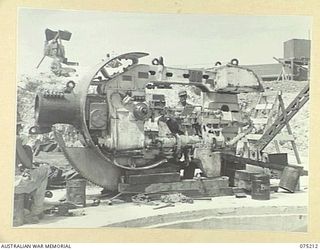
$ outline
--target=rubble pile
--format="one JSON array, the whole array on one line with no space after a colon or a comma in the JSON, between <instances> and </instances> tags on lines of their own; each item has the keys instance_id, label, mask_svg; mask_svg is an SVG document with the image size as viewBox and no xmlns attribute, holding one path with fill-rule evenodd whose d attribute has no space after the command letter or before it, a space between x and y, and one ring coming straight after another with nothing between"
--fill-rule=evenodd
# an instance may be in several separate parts
<instances>
[{"instance_id":1,"label":"rubble pile","mask_svg":"<svg viewBox=\"0 0 320 250\"><path fill-rule=\"evenodd\" d=\"M53 74L48 72L49 73L41 73L33 76L29 75L21 75L17 85L17 109L20 114L24 126L23 130L23 134L28 134L29 127L33 126L35 121L34 116L34 107L36 94L37 92L45 89L54 90L59 90L65 88L66 78L62 77L58 77Z\"/></svg>"},{"instance_id":2,"label":"rubble pile","mask_svg":"<svg viewBox=\"0 0 320 250\"><path fill-rule=\"evenodd\" d=\"M17 109L20 115L22 121L23 127L22 131L20 135L23 140L24 144L28 144L35 150L36 146L40 144L44 144L49 143L52 139L52 135L48 134L40 135L30 135L29 130L35 123L34 110L36 93L45 89L54 90L61 90L65 87L66 77L58 77L53 74L48 72L49 73L42 73L31 76L32 75L21 75L17 85ZM54 166L61 166L64 168L70 166L64 157L58 157L56 154L54 162ZM47 158L47 157L40 154L37 159L44 162Z\"/></svg>"}]
</instances>

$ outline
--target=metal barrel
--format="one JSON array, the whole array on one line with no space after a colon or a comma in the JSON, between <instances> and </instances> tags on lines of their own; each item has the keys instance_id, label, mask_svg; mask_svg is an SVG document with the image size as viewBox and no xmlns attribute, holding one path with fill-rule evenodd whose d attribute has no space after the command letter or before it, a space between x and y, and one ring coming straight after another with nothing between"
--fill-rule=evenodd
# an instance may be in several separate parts
<instances>
[{"instance_id":1,"label":"metal barrel","mask_svg":"<svg viewBox=\"0 0 320 250\"><path fill-rule=\"evenodd\" d=\"M252 199L259 200L269 200L270 198L270 179L268 175L253 175L252 178L252 189L251 193Z\"/></svg>"},{"instance_id":2,"label":"metal barrel","mask_svg":"<svg viewBox=\"0 0 320 250\"><path fill-rule=\"evenodd\" d=\"M13 221L13 226L15 227L20 226L24 224L24 201L25 195L23 194L14 194L14 204Z\"/></svg>"},{"instance_id":3,"label":"metal barrel","mask_svg":"<svg viewBox=\"0 0 320 250\"><path fill-rule=\"evenodd\" d=\"M70 179L72 180L67 180L66 185L66 195L67 201L73 203L77 205L81 205L85 207L86 205L86 180L84 179Z\"/></svg>"},{"instance_id":4,"label":"metal barrel","mask_svg":"<svg viewBox=\"0 0 320 250\"><path fill-rule=\"evenodd\" d=\"M73 93L51 92L45 93L38 93L35 100L35 113L36 125L40 127L40 129L49 128L53 125L57 123L71 124L74 125L80 124L80 120L79 97Z\"/></svg>"},{"instance_id":5,"label":"metal barrel","mask_svg":"<svg viewBox=\"0 0 320 250\"><path fill-rule=\"evenodd\" d=\"M282 173L280 180L279 187L289 192L294 193L298 184L302 168L285 167Z\"/></svg>"}]
</instances>

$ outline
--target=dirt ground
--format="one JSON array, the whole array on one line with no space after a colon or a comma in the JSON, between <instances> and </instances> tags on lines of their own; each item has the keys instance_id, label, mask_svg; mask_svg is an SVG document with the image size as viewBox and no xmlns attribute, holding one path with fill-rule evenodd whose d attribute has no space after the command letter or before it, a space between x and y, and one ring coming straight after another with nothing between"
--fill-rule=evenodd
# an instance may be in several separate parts
<instances>
[{"instance_id":1,"label":"dirt ground","mask_svg":"<svg viewBox=\"0 0 320 250\"><path fill-rule=\"evenodd\" d=\"M279 189L279 192L270 192L270 200L253 200L250 195L240 199L233 196L214 197L206 200L194 200L193 203L175 202L173 206L160 209L155 209L168 204L160 201L152 201L148 203L144 203L124 202L120 199L115 199L111 206L108 199L101 199L100 206L91 206L93 196L99 195L100 188L94 187L87 187L86 191L87 195L87 206L82 208L72 209L69 215L60 216L56 214L51 214L47 215L37 224L28 224L21 226L24 228L87 228L110 227L161 228L206 229L247 230L280 231L286 231L307 232L307 226L308 188L307 181L307 176L301 177L300 190L293 194ZM47 208L51 207L65 197L66 189L53 190L53 197L49 199L47 197L45 203Z\"/></svg>"}]
</instances>

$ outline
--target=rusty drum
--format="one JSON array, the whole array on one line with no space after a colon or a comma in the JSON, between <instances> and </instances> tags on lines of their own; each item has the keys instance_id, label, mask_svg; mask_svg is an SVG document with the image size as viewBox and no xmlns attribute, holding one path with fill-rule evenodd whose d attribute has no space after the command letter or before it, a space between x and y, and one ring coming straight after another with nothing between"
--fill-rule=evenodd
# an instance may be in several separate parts
<instances>
[{"instance_id":1,"label":"rusty drum","mask_svg":"<svg viewBox=\"0 0 320 250\"><path fill-rule=\"evenodd\" d=\"M15 227L20 226L24 224L24 201L25 195L23 194L14 194L14 204L13 221L13 226Z\"/></svg>"},{"instance_id":2,"label":"rusty drum","mask_svg":"<svg viewBox=\"0 0 320 250\"><path fill-rule=\"evenodd\" d=\"M270 179L268 175L264 175L261 174L257 175L253 175L252 178L252 189L251 193L252 199L259 200L269 200L270 198Z\"/></svg>"},{"instance_id":3,"label":"rusty drum","mask_svg":"<svg viewBox=\"0 0 320 250\"><path fill-rule=\"evenodd\" d=\"M67 190L66 195L67 201L75 204L85 206L86 204L86 180L84 179L70 179L72 180L67 180L66 185Z\"/></svg>"}]
</instances>

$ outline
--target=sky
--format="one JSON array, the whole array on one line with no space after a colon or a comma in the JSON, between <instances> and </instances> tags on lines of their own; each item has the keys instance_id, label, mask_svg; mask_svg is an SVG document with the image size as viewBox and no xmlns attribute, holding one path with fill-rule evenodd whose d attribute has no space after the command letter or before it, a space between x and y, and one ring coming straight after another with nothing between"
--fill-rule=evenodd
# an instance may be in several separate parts
<instances>
[{"instance_id":1,"label":"sky","mask_svg":"<svg viewBox=\"0 0 320 250\"><path fill-rule=\"evenodd\" d=\"M71 40L63 42L66 52L66 57L71 61L78 61L82 67L90 67L100 62L107 54L116 55L136 51L146 52L151 55L141 61L149 64L153 58L163 56L165 65L177 67L212 67L217 60L226 63L236 57L242 65L250 64L275 63L273 57L283 57L283 42L294 38L299 39L307 39L312 38L312 18L304 16L241 16L186 14L159 14L112 12L84 11L73 11L34 9L20 8L19 12L18 27L18 73L27 73L35 71L36 66L42 57L45 38L44 32L46 28L54 30L67 30L72 32ZM46 58L43 65L46 65Z\"/></svg>"}]
</instances>

